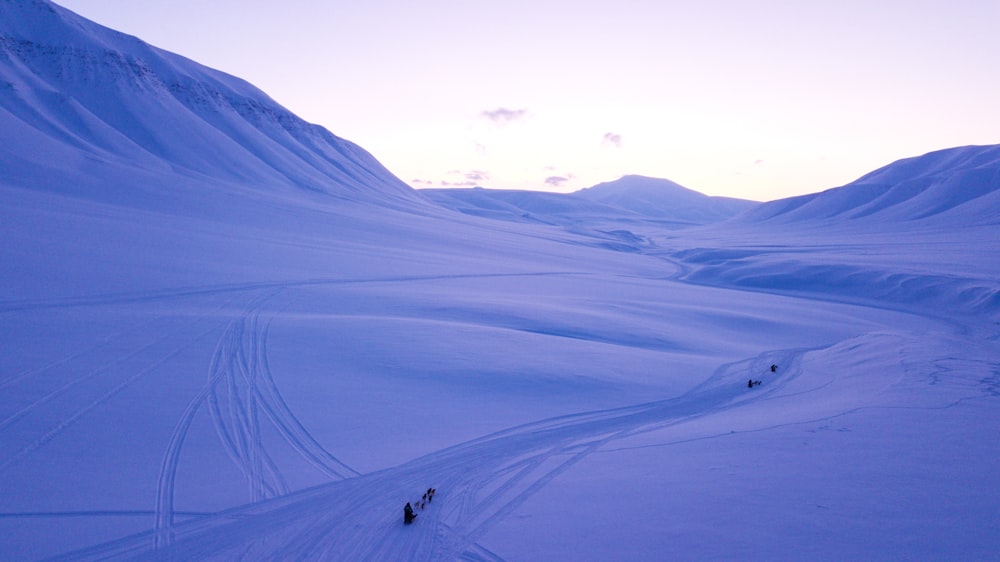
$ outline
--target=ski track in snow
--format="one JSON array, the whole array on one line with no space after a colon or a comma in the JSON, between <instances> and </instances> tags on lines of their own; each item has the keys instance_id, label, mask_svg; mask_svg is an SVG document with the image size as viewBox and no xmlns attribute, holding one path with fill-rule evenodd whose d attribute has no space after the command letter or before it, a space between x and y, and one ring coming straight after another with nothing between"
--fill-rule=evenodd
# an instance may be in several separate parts
<instances>
[{"instance_id":1,"label":"ski track in snow","mask_svg":"<svg viewBox=\"0 0 1000 562\"><path fill-rule=\"evenodd\" d=\"M262 306L278 291L272 291L252 300L239 319L234 320L220 339L209 370L209 379L183 412L172 436L161 466L156 503L155 544L157 548L168 547L173 541L175 482L184 442L196 414L207 403L218 434L228 455L240 469L248 483L253 501L288 494L288 487L276 464L263 446L260 428L261 411L290 445L317 469L332 479L359 474L322 448L296 418L282 398L273 380L266 355L267 324L261 325Z\"/></svg>"},{"instance_id":2,"label":"ski track in snow","mask_svg":"<svg viewBox=\"0 0 1000 562\"><path fill-rule=\"evenodd\" d=\"M267 322L261 319L265 296L252 303L220 340L205 388L189 404L176 428L162 466L154 531L68 555L65 559L90 560L139 555L161 559L215 558L220 559L435 559L498 560L502 559L476 543L494 526L566 470L614 441L707 416L773 395L798 376L797 358L804 350L775 352L719 369L714 376L682 397L653 403L559 417L519 426L445 449L391 469L360 475L321 449L276 396L266 359ZM210 516L176 523L173 509L174 482L185 437L197 410L209 402L221 440L261 501ZM257 408L262 409L295 448L340 481L287 495L282 488L278 471L261 448ZM421 511L414 526L402 527L400 509L406 501L414 501L429 484L440 489L435 501ZM765 387L751 391L742 387L747 372L763 373L771 362L783 364L782 373ZM227 411L218 403L223 398L231 405Z\"/></svg>"}]
</instances>

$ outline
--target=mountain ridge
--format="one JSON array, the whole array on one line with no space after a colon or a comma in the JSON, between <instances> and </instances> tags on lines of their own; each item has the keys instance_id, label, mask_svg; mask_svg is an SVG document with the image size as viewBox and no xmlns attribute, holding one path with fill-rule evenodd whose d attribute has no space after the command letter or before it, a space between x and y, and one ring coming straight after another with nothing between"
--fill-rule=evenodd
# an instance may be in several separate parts
<instances>
[{"instance_id":1,"label":"mountain ridge","mask_svg":"<svg viewBox=\"0 0 1000 562\"><path fill-rule=\"evenodd\" d=\"M868 173L851 183L824 191L765 203L736 219L746 222L790 223L846 221L851 224L878 222L931 222L961 213L970 223L997 224L1000 216L1000 145L972 145L939 150L913 157L901 159Z\"/></svg>"},{"instance_id":2,"label":"mountain ridge","mask_svg":"<svg viewBox=\"0 0 1000 562\"><path fill-rule=\"evenodd\" d=\"M291 188L340 198L421 207L424 201L362 148L300 118L245 81L144 43L139 39L93 23L53 3L42 0L19 0L0 6L0 119L7 149L0 154L0 161L9 169L38 174L41 169L54 178L86 174L88 167L115 167L131 173L138 167L155 173L170 172L192 178L279 191ZM98 197L96 181L85 195Z\"/></svg>"},{"instance_id":3,"label":"mountain ridge","mask_svg":"<svg viewBox=\"0 0 1000 562\"><path fill-rule=\"evenodd\" d=\"M459 189L420 189L421 192L440 205L466 214L516 222L534 222L566 226L596 221L601 222L646 223L675 227L696 226L720 221L731 217L758 203L734 198L711 197L684 187L670 180L636 175L626 175L621 178L566 194L535 191L475 188Z\"/></svg>"}]
</instances>

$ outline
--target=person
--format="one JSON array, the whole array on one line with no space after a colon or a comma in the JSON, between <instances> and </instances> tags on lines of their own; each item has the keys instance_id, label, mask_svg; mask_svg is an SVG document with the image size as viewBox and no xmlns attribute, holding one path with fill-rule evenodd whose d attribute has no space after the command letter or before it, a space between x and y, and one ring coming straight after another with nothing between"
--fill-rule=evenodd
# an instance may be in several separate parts
<instances>
[{"instance_id":1,"label":"person","mask_svg":"<svg viewBox=\"0 0 1000 562\"><path fill-rule=\"evenodd\" d=\"M772 373L776 372L777 368L777 366L776 364L772 364L770 367L770 369Z\"/></svg>"},{"instance_id":2,"label":"person","mask_svg":"<svg viewBox=\"0 0 1000 562\"><path fill-rule=\"evenodd\" d=\"M411 504L408 501L404 509L404 523L407 524L413 523L412 522L415 517Z\"/></svg>"},{"instance_id":3,"label":"person","mask_svg":"<svg viewBox=\"0 0 1000 562\"><path fill-rule=\"evenodd\" d=\"M754 386L753 381L752 379L748 379L748 388L752 388Z\"/></svg>"}]
</instances>

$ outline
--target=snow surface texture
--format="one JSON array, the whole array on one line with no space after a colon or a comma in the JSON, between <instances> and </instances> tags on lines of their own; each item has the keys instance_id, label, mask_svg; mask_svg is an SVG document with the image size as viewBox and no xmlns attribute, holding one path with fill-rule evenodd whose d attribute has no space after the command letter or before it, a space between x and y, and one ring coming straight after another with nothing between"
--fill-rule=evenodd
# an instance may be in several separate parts
<instances>
[{"instance_id":1,"label":"snow surface texture","mask_svg":"<svg viewBox=\"0 0 1000 562\"><path fill-rule=\"evenodd\" d=\"M965 147L893 164L848 186L799 200L767 203L729 221L680 228L607 215L599 228L488 220L439 208L398 181L364 151L298 119L245 83L97 26L45 1L14 0L0 4L0 280L0 483L0 559L633 560L692 559L992 559L1000 547L1000 490L995 481L1000 449L1000 241L996 220L998 147ZM439 491L410 527L402 525L402 508L432 486Z\"/></svg>"}]
</instances>

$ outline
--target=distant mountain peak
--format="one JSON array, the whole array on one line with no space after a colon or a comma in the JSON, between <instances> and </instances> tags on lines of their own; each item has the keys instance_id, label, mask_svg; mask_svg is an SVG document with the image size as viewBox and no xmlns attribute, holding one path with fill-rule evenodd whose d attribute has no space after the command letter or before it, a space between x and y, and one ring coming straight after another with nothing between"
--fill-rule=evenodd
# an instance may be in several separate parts
<instances>
[{"instance_id":1,"label":"distant mountain peak","mask_svg":"<svg viewBox=\"0 0 1000 562\"><path fill-rule=\"evenodd\" d=\"M626 175L617 180L603 183L577 191L574 195L588 200L619 207L646 217L662 217L667 216L699 224L714 222L728 218L755 205L757 203L736 199L711 197L683 186L669 179L656 178L639 175Z\"/></svg>"},{"instance_id":2,"label":"distant mountain peak","mask_svg":"<svg viewBox=\"0 0 1000 562\"><path fill-rule=\"evenodd\" d=\"M660 178L631 174L633 175L624 175L616 180L605 182L586 188L581 189L576 193L597 192L628 191L651 190L670 190L690 193L705 196L668 179Z\"/></svg>"},{"instance_id":3,"label":"distant mountain peak","mask_svg":"<svg viewBox=\"0 0 1000 562\"><path fill-rule=\"evenodd\" d=\"M619 179L567 194L525 191L493 190L481 188L421 190L430 198L442 206L468 214L521 222L538 222L548 224L573 225L615 222L623 224L649 222L674 228L712 223L727 219L757 204L750 201L706 196L669 180L636 175L626 175Z\"/></svg>"}]
</instances>

